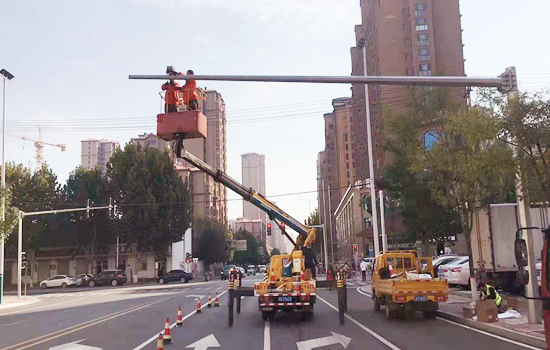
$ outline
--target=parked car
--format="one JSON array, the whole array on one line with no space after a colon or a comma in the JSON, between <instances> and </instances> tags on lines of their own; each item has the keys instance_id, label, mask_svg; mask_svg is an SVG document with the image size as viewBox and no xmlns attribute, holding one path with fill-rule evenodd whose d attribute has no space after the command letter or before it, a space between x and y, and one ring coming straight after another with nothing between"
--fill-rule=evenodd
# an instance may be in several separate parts
<instances>
[{"instance_id":1,"label":"parked car","mask_svg":"<svg viewBox=\"0 0 550 350\"><path fill-rule=\"evenodd\" d=\"M171 270L166 274L162 276L156 278L156 281L161 284L162 284L174 281L178 281L182 283L187 283L188 281L193 279L193 276L189 273L183 270Z\"/></svg>"},{"instance_id":2,"label":"parked car","mask_svg":"<svg viewBox=\"0 0 550 350\"><path fill-rule=\"evenodd\" d=\"M249 275L254 275L255 277L256 273L256 269L254 265L250 265L247 267L246 274Z\"/></svg>"},{"instance_id":3,"label":"parked car","mask_svg":"<svg viewBox=\"0 0 550 350\"><path fill-rule=\"evenodd\" d=\"M120 270L113 269L111 270L105 270L97 275L90 279L89 284L90 287L98 286L103 285L108 285L108 284L113 286L122 285L127 282L127 276L124 272Z\"/></svg>"},{"instance_id":4,"label":"parked car","mask_svg":"<svg viewBox=\"0 0 550 350\"><path fill-rule=\"evenodd\" d=\"M435 257L432 263L434 271L434 278L438 278L438 270L439 266L448 264L455 260L459 259L461 257L457 255L440 255L442 256Z\"/></svg>"},{"instance_id":5,"label":"parked car","mask_svg":"<svg viewBox=\"0 0 550 350\"><path fill-rule=\"evenodd\" d=\"M266 265L259 265L259 272L261 273L265 273L267 269Z\"/></svg>"},{"instance_id":6,"label":"parked car","mask_svg":"<svg viewBox=\"0 0 550 350\"><path fill-rule=\"evenodd\" d=\"M72 285L76 285L76 281L73 276L65 275L55 275L41 282L40 283L40 287L44 289L54 287L58 287L67 288L67 287Z\"/></svg>"},{"instance_id":7,"label":"parked car","mask_svg":"<svg viewBox=\"0 0 550 350\"><path fill-rule=\"evenodd\" d=\"M374 264L374 259L376 258L372 257L368 257L370 258L365 258L364 261L366 261L368 270L372 271Z\"/></svg>"},{"instance_id":8,"label":"parked car","mask_svg":"<svg viewBox=\"0 0 550 350\"><path fill-rule=\"evenodd\" d=\"M444 278L448 280L449 285L460 285L465 287L469 286L470 280L469 257L461 257L449 263L438 267L438 274L439 278Z\"/></svg>"},{"instance_id":9,"label":"parked car","mask_svg":"<svg viewBox=\"0 0 550 350\"><path fill-rule=\"evenodd\" d=\"M236 267L235 265L226 265L221 272L221 276L220 274L221 280L223 280L228 279L230 270L233 269L237 268Z\"/></svg>"},{"instance_id":10,"label":"parked car","mask_svg":"<svg viewBox=\"0 0 550 350\"><path fill-rule=\"evenodd\" d=\"M81 274L77 276L75 280L76 280L76 285L79 286L88 286L88 284L92 277L95 277L91 274Z\"/></svg>"}]
</instances>

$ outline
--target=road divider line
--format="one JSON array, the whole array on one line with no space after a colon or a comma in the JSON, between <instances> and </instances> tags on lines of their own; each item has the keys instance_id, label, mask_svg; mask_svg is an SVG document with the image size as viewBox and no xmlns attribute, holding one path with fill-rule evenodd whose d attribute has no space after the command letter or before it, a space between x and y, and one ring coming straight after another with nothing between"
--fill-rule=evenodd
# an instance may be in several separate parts
<instances>
[{"instance_id":1,"label":"road divider line","mask_svg":"<svg viewBox=\"0 0 550 350\"><path fill-rule=\"evenodd\" d=\"M23 311L27 312L47 307L59 305L77 301L86 299L84 298L80 299L73 299L71 300L58 303L50 304L37 307L29 309L22 310L9 312L7 313L0 313L0 316L3 316L15 314L19 314Z\"/></svg>"},{"instance_id":2,"label":"road divider line","mask_svg":"<svg viewBox=\"0 0 550 350\"><path fill-rule=\"evenodd\" d=\"M264 334L264 345L263 350L269 350L271 349L270 344L270 321L268 320L265 321Z\"/></svg>"},{"instance_id":3,"label":"road divider line","mask_svg":"<svg viewBox=\"0 0 550 350\"><path fill-rule=\"evenodd\" d=\"M439 317L437 317L437 319L454 325L462 327L466 329L474 331L488 336L520 346L530 349L536 350L540 350L540 348L536 347L516 341L509 339L481 330L465 325L463 325L459 323Z\"/></svg>"},{"instance_id":4,"label":"road divider line","mask_svg":"<svg viewBox=\"0 0 550 350\"><path fill-rule=\"evenodd\" d=\"M345 317L351 321L371 335L384 344L393 350L402 350L396 346L386 339L384 338L380 335L353 318L347 314L344 314ZM321 300L323 302L334 310L338 312L338 308L333 305L318 295L317 294L317 299Z\"/></svg>"},{"instance_id":5,"label":"road divider line","mask_svg":"<svg viewBox=\"0 0 550 350\"><path fill-rule=\"evenodd\" d=\"M21 323L26 322L26 320L22 320L22 321L15 322L7 324L0 325L0 328L6 327L12 325L20 324Z\"/></svg>"},{"instance_id":6,"label":"road divider line","mask_svg":"<svg viewBox=\"0 0 550 350\"><path fill-rule=\"evenodd\" d=\"M91 321L86 322L80 325L73 326L71 330L63 330L55 332L27 341L4 348L3 350L7 350L15 347L19 350L26 349L40 344L63 336L77 331L83 329L88 328L97 324L105 322L110 320L153 305L167 300L174 297L166 298L138 306L123 310L113 314L104 316L95 322ZM60 333L58 334L35 342L21 347L19 345L31 342L37 339L47 337L56 333Z\"/></svg>"},{"instance_id":7,"label":"road divider line","mask_svg":"<svg viewBox=\"0 0 550 350\"><path fill-rule=\"evenodd\" d=\"M154 341L158 339L158 335L159 333L163 333L164 329L160 331L155 333L155 335L133 349L134 350L138 350L142 349L149 344ZM182 322L184 321L193 315L196 314L196 310L194 310L182 318ZM172 329L177 326L177 321L170 325L170 329ZM219 297L220 297L228 291L226 290L220 294L219 293ZM201 309L208 305L206 303L201 306Z\"/></svg>"},{"instance_id":8,"label":"road divider line","mask_svg":"<svg viewBox=\"0 0 550 350\"><path fill-rule=\"evenodd\" d=\"M367 292L362 290L362 287L358 287L357 290L359 293L368 297L372 297L372 294L371 294Z\"/></svg>"}]
</instances>

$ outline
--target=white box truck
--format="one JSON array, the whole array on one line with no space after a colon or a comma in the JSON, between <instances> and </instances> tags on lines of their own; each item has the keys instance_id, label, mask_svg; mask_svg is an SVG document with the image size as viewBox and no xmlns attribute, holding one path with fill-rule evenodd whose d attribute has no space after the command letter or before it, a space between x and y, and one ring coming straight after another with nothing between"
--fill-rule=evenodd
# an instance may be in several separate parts
<instances>
[{"instance_id":1,"label":"white box truck","mask_svg":"<svg viewBox=\"0 0 550 350\"><path fill-rule=\"evenodd\" d=\"M519 221L517 211L517 204L511 203L492 204L486 209L480 210L474 214L471 235L473 266L478 277L496 287L500 287L511 292L518 292L520 287L517 281L518 266L515 259L514 248L515 235L519 227ZM549 226L550 208L532 206L530 212L531 226L544 228ZM540 230L533 230L528 233L533 234L535 258L535 264L541 261L541 254L543 246L543 238ZM525 239L528 231L521 231L521 237Z\"/></svg>"}]
</instances>

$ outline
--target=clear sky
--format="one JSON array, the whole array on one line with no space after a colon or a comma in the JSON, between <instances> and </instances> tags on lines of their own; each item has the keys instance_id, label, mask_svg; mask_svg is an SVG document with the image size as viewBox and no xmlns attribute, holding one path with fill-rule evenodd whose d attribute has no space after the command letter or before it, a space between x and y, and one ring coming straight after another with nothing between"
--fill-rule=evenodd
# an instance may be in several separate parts
<instances>
[{"instance_id":1,"label":"clear sky","mask_svg":"<svg viewBox=\"0 0 550 350\"><path fill-rule=\"evenodd\" d=\"M43 128L43 141L68 144L65 153L54 147L45 147L45 159L64 184L70 171L80 164L80 140L91 138L119 141L123 145L138 134L156 131L156 116L160 108L159 88L162 82L128 80L129 74L164 74L167 65L172 65L181 72L191 68L198 74L347 75L351 73L350 47L354 46L354 25L361 23L359 0L217 0L52 1L3 0L0 24L0 66L15 75L7 90L7 131L31 137L38 137L38 124ZM316 205L316 154L324 148L323 114L331 111L331 99L350 95L350 85L317 85L273 83L199 82L200 86L221 92L227 107L227 133L228 173L235 178L241 180L240 154L254 152L266 154L266 187L268 196L312 191L304 194L272 197L282 208L302 221ZM549 0L530 0L521 4L511 0L461 0L464 51L467 74L471 76L497 76L512 64L517 67L521 88L536 89L550 86L550 43L547 39ZM7 160L34 166L34 144L8 136L6 151ZM242 205L237 195L230 193L229 218L242 215Z\"/></svg>"}]
</instances>

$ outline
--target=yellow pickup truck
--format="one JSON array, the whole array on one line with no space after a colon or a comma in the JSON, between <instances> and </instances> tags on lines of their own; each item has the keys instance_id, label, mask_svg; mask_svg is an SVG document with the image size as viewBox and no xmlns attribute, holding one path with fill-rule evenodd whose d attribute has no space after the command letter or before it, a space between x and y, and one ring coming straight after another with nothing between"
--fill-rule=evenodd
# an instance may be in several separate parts
<instances>
[{"instance_id":1,"label":"yellow pickup truck","mask_svg":"<svg viewBox=\"0 0 550 350\"><path fill-rule=\"evenodd\" d=\"M381 305L385 305L388 319L396 318L400 313L407 317L412 317L415 311L422 311L425 318L435 318L438 307L438 303L447 301L449 293L447 280L441 279L434 279L432 259L428 257L419 257L417 251L385 251L376 256L371 283L375 311L379 311Z\"/></svg>"}]
</instances>

